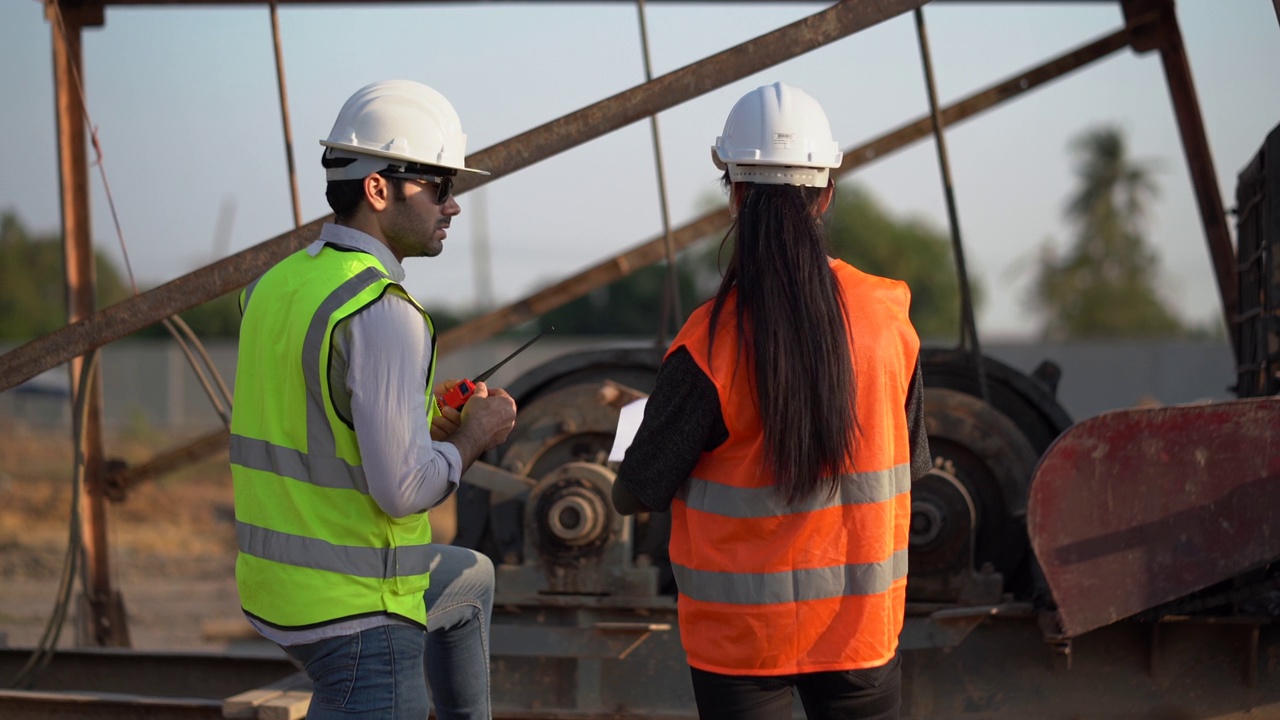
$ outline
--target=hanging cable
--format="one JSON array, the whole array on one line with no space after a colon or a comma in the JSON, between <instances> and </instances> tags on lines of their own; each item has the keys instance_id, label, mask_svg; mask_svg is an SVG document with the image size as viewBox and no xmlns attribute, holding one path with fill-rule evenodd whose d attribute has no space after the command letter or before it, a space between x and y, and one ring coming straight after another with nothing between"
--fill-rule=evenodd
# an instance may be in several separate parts
<instances>
[{"instance_id":1,"label":"hanging cable","mask_svg":"<svg viewBox=\"0 0 1280 720\"><path fill-rule=\"evenodd\" d=\"M666 258L666 273L661 304L657 344L665 347L668 317L673 320L674 326L677 330L684 319L681 306L674 242L670 220L665 171L662 154L658 117L654 114L649 117L653 143ZM653 80L649 48L646 17L644 0L637 0L637 5L646 83Z\"/></svg>"},{"instance_id":2,"label":"hanging cable","mask_svg":"<svg viewBox=\"0 0 1280 720\"><path fill-rule=\"evenodd\" d=\"M90 393L98 364L99 350L93 349L82 364L78 380L74 420L75 451L68 544L53 610L43 632L31 656L10 682L10 688L29 689L52 660L71 602L71 596L75 578L83 561L80 497L85 478L85 458L82 445L84 429L87 424Z\"/></svg>"},{"instance_id":3,"label":"hanging cable","mask_svg":"<svg viewBox=\"0 0 1280 720\"><path fill-rule=\"evenodd\" d=\"M985 370L977 330L970 283L966 265L941 115L938 104L936 88L923 14L921 8L915 8L914 13L939 163L948 215L954 258L956 263L961 301L961 324L960 347L970 351L973 360L980 393L983 400L990 401Z\"/></svg>"},{"instance_id":4,"label":"hanging cable","mask_svg":"<svg viewBox=\"0 0 1280 720\"><path fill-rule=\"evenodd\" d=\"M232 401L225 382L211 361L201 342L184 322L176 315L161 322L182 350L206 394L225 424L229 426L229 408ZM90 137L95 156L95 164L98 168L124 262L127 277L134 295L139 295L140 291L133 271L121 225L105 167L104 156L96 127L93 123L88 108L87 96L77 68L73 63L70 68L76 91L80 97L84 115L84 121ZM213 376L226 401L227 409L222 409L222 404L215 395L206 373L197 362L182 333L174 323L175 319L185 327L191 343L196 346L201 357L205 359L208 372ZM69 43L69 39L61 11L61 0L53 0L50 4L56 31Z\"/></svg>"}]
</instances>

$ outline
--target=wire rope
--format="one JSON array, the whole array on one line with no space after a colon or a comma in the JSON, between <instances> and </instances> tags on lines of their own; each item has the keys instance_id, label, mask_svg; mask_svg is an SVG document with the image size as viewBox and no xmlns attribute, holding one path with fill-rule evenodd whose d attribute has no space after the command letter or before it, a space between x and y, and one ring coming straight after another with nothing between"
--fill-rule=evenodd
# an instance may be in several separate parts
<instances>
[{"instance_id":1,"label":"wire rope","mask_svg":"<svg viewBox=\"0 0 1280 720\"><path fill-rule=\"evenodd\" d=\"M666 272L661 306L657 342L658 346L665 346L668 317L674 321L674 327L678 329L683 320L678 280L677 263L671 226L665 168L662 157L661 138L657 113L650 116L650 125L653 145L666 259ZM646 82L651 82L653 78L646 17L645 0L637 0L637 7Z\"/></svg>"}]
</instances>

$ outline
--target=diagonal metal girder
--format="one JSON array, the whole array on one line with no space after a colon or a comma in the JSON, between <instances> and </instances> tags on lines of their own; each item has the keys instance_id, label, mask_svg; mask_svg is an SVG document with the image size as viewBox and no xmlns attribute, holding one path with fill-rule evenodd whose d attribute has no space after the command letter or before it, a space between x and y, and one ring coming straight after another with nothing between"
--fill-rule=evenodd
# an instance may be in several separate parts
<instances>
[{"instance_id":1,"label":"diagonal metal girder","mask_svg":"<svg viewBox=\"0 0 1280 720\"><path fill-rule=\"evenodd\" d=\"M481 341L530 320L624 277L665 257L664 246L665 236L658 236L600 262L589 268L518 300L445 331L439 338L439 352L444 354ZM942 116L945 125L951 126L1129 46L1129 31L1123 28L979 91L943 109ZM929 136L932 132L931 116L924 116L858 146L845 149L841 167L832 173L837 178ZM726 207L695 218L672 232L673 249L679 250L728 227L731 218Z\"/></svg>"},{"instance_id":2,"label":"diagonal metal girder","mask_svg":"<svg viewBox=\"0 0 1280 720\"><path fill-rule=\"evenodd\" d=\"M665 237L659 236L524 298L450 329L439 337L440 353L444 354L482 340L558 307L663 258ZM979 91L945 108L942 112L944 123L951 126L1015 98L1129 46L1129 29L1123 28ZM181 464L202 458L227 448L228 434L225 428L197 439L182 447L165 453L142 465L121 470L108 478L108 485L121 495L136 483L164 473ZM932 131L931 116L924 116L858 146L846 149L841 167L834 172L841 176L929 136ZM729 215L727 209L720 209L696 218L673 232L672 241L678 250L729 226Z\"/></svg>"},{"instance_id":3,"label":"diagonal metal girder","mask_svg":"<svg viewBox=\"0 0 1280 720\"><path fill-rule=\"evenodd\" d=\"M927 4L928 0L846 0L791 24L694 63L475 153L467 159L468 165L490 169L491 177L459 184L459 192L476 187L747 76ZM313 241L329 215L107 308L0 356L0 391L6 390L48 369L174 315L244 286L282 258Z\"/></svg>"}]
</instances>

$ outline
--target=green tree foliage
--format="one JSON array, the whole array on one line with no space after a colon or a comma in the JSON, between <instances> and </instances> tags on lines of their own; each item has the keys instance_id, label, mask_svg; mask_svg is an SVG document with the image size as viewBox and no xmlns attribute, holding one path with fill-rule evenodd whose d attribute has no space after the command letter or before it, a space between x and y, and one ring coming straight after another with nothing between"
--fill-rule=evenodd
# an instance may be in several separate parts
<instances>
[{"instance_id":1,"label":"green tree foliage","mask_svg":"<svg viewBox=\"0 0 1280 720\"><path fill-rule=\"evenodd\" d=\"M0 213L0 339L24 342L64 327L67 321L64 252L60 235L32 235L15 213ZM239 325L238 292L233 292L185 312L182 317L199 337L236 337ZM97 307L101 308L120 302L133 294L122 274L108 256L99 250L95 254ZM169 333L158 324L137 333L140 337L166 337Z\"/></svg>"},{"instance_id":2,"label":"green tree foliage","mask_svg":"<svg viewBox=\"0 0 1280 720\"><path fill-rule=\"evenodd\" d=\"M868 191L855 184L842 185L827 217L831 253L868 273L904 280L912 290L911 318L921 336L938 337L957 334L959 325L959 294L948 235L919 221L894 218ZM540 327L554 325L559 333L576 334L645 335L656 333L665 273L664 265L646 268L541 317ZM720 258L727 260L732 250L731 242L721 247L722 233L703 240L680 255L677 264L683 312L686 316L700 303L713 296L720 279ZM699 205L706 210L714 209L714 203L705 200ZM981 296L979 284L974 282L975 304Z\"/></svg>"},{"instance_id":3,"label":"green tree foliage","mask_svg":"<svg viewBox=\"0 0 1280 720\"><path fill-rule=\"evenodd\" d=\"M1078 186L1067 202L1065 215L1077 232L1074 242L1061 258L1046 247L1041 251L1031 297L1045 318L1043 335L1051 340L1179 335L1187 331L1181 321L1163 304L1157 292L1158 258L1145 241L1143 227L1148 206L1158 191L1151 164L1130 159L1123 134L1118 128L1106 126L1084 132L1072 142Z\"/></svg>"},{"instance_id":4,"label":"green tree foliage","mask_svg":"<svg viewBox=\"0 0 1280 720\"><path fill-rule=\"evenodd\" d=\"M919 220L896 218L865 188L857 184L847 183L840 186L828 216L828 234L833 255L868 273L905 281L912 291L911 320L919 335L925 338L958 337L960 322L959 282L953 259L953 252L948 234ZM980 280L971 274L970 281L975 312L980 308L983 295Z\"/></svg>"},{"instance_id":5,"label":"green tree foliage","mask_svg":"<svg viewBox=\"0 0 1280 720\"><path fill-rule=\"evenodd\" d=\"M64 326L67 321L67 298L62 240L57 235L32 235L15 213L0 213L0 339L26 341ZM101 307L117 302L128 295L126 285L110 260L99 251L95 254L97 303Z\"/></svg>"},{"instance_id":6,"label":"green tree foliage","mask_svg":"<svg viewBox=\"0 0 1280 720\"><path fill-rule=\"evenodd\" d=\"M544 315L538 321L540 329L554 326L558 335L599 335L632 336L654 335L658 332L666 272L664 263L644 268L607 286L595 290L586 295ZM698 255L683 254L677 257L677 276L680 289L681 309L685 318L705 297L698 296L695 266L706 262ZM677 328L667 322L667 336L672 336Z\"/></svg>"}]
</instances>

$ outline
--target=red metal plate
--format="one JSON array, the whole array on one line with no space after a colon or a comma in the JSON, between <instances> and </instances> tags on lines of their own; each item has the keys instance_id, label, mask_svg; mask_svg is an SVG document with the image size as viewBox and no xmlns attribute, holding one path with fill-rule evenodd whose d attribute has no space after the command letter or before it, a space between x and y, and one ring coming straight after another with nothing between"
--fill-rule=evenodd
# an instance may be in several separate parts
<instances>
[{"instance_id":1,"label":"red metal plate","mask_svg":"<svg viewBox=\"0 0 1280 720\"><path fill-rule=\"evenodd\" d=\"M1280 398L1273 397L1197 405L1115 411L1081 422L1064 433L1042 457L1033 478L1028 509L1028 528L1032 545L1058 606L1066 636L1075 636L1203 588L1280 558L1280 526L1274 524L1280 508Z\"/></svg>"}]
</instances>

